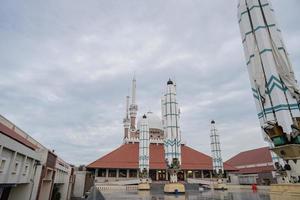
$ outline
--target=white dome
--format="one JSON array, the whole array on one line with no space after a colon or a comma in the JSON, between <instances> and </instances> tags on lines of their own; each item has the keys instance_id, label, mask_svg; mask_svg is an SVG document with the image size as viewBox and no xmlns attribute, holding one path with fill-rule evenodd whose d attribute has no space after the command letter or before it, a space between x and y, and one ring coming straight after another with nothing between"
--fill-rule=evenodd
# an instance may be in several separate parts
<instances>
[{"instance_id":1,"label":"white dome","mask_svg":"<svg viewBox=\"0 0 300 200\"><path fill-rule=\"evenodd\" d=\"M156 115L152 112L147 112L146 116L147 116L149 128L152 129L158 129L163 130L162 125L161 119ZM138 123L137 122L138 130L140 126L140 122L142 118L139 118Z\"/></svg>"}]
</instances>

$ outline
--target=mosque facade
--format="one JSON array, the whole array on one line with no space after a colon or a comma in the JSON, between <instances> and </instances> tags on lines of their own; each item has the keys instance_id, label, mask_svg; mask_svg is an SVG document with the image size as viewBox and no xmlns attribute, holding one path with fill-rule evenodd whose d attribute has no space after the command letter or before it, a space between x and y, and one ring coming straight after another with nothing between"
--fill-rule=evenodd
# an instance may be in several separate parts
<instances>
[{"instance_id":1,"label":"mosque facade","mask_svg":"<svg viewBox=\"0 0 300 200\"><path fill-rule=\"evenodd\" d=\"M138 106L136 102L136 79L133 77L132 84L131 99L128 95L126 98L126 107L125 116L123 120L123 144L118 148L89 164L87 168L95 174L95 180L99 182L115 181L133 179L139 177L139 151L140 133L142 117L137 120L138 112ZM168 90L162 98L162 108L161 117L150 111L145 114L148 120L149 132L149 175L152 181L161 181L170 180L166 172L167 168L166 151L166 144L165 146L168 125L165 110L166 103L165 100L169 93ZM178 174L178 180L182 181L186 181L189 179L201 179L206 178L210 179L214 177L213 168L213 163L211 157L192 148L183 143L180 135L178 142L180 147L181 170ZM224 168L225 176L229 172L237 170L236 168L224 162ZM176 106L178 122L177 122L179 127L180 114L180 110L177 102L173 105ZM170 80L167 82L168 88L172 83L172 87L176 89L176 84Z\"/></svg>"}]
</instances>

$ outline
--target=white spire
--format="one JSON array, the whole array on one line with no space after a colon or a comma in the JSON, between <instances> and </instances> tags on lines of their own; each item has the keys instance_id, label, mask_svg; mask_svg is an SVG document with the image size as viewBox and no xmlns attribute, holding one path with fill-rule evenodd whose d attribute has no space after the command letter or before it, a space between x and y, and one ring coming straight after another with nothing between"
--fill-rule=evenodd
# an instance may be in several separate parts
<instances>
[{"instance_id":1,"label":"white spire","mask_svg":"<svg viewBox=\"0 0 300 200\"><path fill-rule=\"evenodd\" d=\"M125 118L128 119L129 119L129 98L131 97L127 96L126 97L126 113Z\"/></svg>"},{"instance_id":2,"label":"white spire","mask_svg":"<svg viewBox=\"0 0 300 200\"><path fill-rule=\"evenodd\" d=\"M132 104L134 105L136 102L136 81L135 74L134 74L132 82Z\"/></svg>"},{"instance_id":3,"label":"white spire","mask_svg":"<svg viewBox=\"0 0 300 200\"><path fill-rule=\"evenodd\" d=\"M129 136L128 134L130 125L129 112L129 96L126 96L126 112L125 116L123 120L124 132L124 139L128 138Z\"/></svg>"},{"instance_id":4,"label":"white spire","mask_svg":"<svg viewBox=\"0 0 300 200\"><path fill-rule=\"evenodd\" d=\"M164 143L165 149L165 157L168 161L168 164L171 165L173 161L174 157L175 159L176 157L181 165L181 137L179 121L179 113L178 104L176 100L176 88L172 80L170 78L167 84L167 88L166 93L163 98L161 102L162 102L162 107L163 111L162 112L164 123L164 129L165 139Z\"/></svg>"},{"instance_id":5,"label":"white spire","mask_svg":"<svg viewBox=\"0 0 300 200\"><path fill-rule=\"evenodd\" d=\"M146 170L146 174L143 175L147 176L143 178L148 178L149 170L149 127L148 120L146 115L145 114L142 118L140 126L139 143L139 165L140 173L143 173L145 169Z\"/></svg>"},{"instance_id":6,"label":"white spire","mask_svg":"<svg viewBox=\"0 0 300 200\"><path fill-rule=\"evenodd\" d=\"M130 120L130 130L131 132L135 132L136 130L136 119L138 107L136 103L136 79L134 74L132 82L132 100L131 104L129 108Z\"/></svg>"}]
</instances>

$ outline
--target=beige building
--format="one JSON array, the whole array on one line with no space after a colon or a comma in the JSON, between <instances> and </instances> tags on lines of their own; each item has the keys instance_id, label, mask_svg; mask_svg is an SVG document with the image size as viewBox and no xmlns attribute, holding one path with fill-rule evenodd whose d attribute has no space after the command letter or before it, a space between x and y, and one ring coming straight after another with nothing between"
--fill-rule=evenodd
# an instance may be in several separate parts
<instances>
[{"instance_id":1,"label":"beige building","mask_svg":"<svg viewBox=\"0 0 300 200\"><path fill-rule=\"evenodd\" d=\"M61 196L61 200L69 200L73 182L73 172L72 167L56 155L14 124L2 116L0 114L0 200L49 200L53 194L53 189L56 185Z\"/></svg>"}]
</instances>

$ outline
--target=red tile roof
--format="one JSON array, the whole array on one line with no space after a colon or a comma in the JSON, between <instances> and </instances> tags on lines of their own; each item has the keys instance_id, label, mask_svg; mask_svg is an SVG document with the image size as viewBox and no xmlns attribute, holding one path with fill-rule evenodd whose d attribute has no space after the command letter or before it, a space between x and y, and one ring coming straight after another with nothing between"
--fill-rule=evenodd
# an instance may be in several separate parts
<instances>
[{"instance_id":1,"label":"red tile roof","mask_svg":"<svg viewBox=\"0 0 300 200\"><path fill-rule=\"evenodd\" d=\"M9 128L1 123L0 124L0 133L1 133L7 136L20 143L33 150L34 150L38 147L37 146L28 141L28 140L17 133L13 130Z\"/></svg>"},{"instance_id":2,"label":"red tile roof","mask_svg":"<svg viewBox=\"0 0 300 200\"><path fill-rule=\"evenodd\" d=\"M270 151L268 147L263 147L261 148L255 149L242 152L231 158L226 162L230 164L230 165L235 166L251 165L256 164L267 163L272 162L272 159Z\"/></svg>"},{"instance_id":3,"label":"red tile roof","mask_svg":"<svg viewBox=\"0 0 300 200\"><path fill-rule=\"evenodd\" d=\"M133 144L124 144L115 150L93 162L86 167L88 168L127 168L138 169L138 143ZM203 169L212 170L212 159L208 156L191 148L187 146L183 145L181 151L182 149L182 169ZM165 169L164 148L162 144L150 144L150 169ZM225 170L232 171L237 170L236 168L226 163L224 163Z\"/></svg>"},{"instance_id":4,"label":"red tile roof","mask_svg":"<svg viewBox=\"0 0 300 200\"><path fill-rule=\"evenodd\" d=\"M242 152L231 158L227 161L227 163L233 166L237 167L242 166L246 166L242 168L239 168L239 171L234 172L236 173L247 174L255 173L270 172L274 170L273 164L269 165L271 162L272 164L272 159L269 147L263 147L261 148L255 149ZM259 165L257 164L268 164L267 166L256 166L254 165ZM249 167L249 166L253 166L254 167Z\"/></svg>"}]
</instances>

